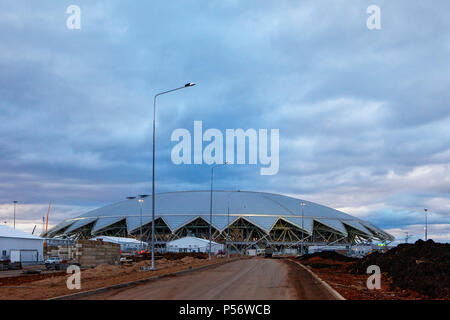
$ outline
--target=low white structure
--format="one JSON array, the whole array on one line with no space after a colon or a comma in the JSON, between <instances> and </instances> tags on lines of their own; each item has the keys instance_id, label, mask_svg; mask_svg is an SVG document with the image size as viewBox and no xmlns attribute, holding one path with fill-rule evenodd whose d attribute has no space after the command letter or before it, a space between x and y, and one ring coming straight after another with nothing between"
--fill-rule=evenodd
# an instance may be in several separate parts
<instances>
[{"instance_id":1,"label":"low white structure","mask_svg":"<svg viewBox=\"0 0 450 320\"><path fill-rule=\"evenodd\" d=\"M168 252L198 252L209 253L209 240L199 238L195 237L188 236L186 237L171 241L166 244L166 248ZM221 244L212 241L211 246L211 252L216 255L220 251L224 252L224 246Z\"/></svg>"},{"instance_id":2,"label":"low white structure","mask_svg":"<svg viewBox=\"0 0 450 320\"><path fill-rule=\"evenodd\" d=\"M11 260L11 262L21 262L25 264L29 264L38 263L43 261L43 239L41 238L4 225L0 225L0 259L7 260Z\"/></svg>"},{"instance_id":3,"label":"low white structure","mask_svg":"<svg viewBox=\"0 0 450 320\"><path fill-rule=\"evenodd\" d=\"M105 236L99 236L89 239L94 241L99 240L101 239L102 241L107 242L119 244L122 252L132 252L140 250L142 247L144 250L147 245L147 243L145 242L130 238L119 237Z\"/></svg>"}]
</instances>

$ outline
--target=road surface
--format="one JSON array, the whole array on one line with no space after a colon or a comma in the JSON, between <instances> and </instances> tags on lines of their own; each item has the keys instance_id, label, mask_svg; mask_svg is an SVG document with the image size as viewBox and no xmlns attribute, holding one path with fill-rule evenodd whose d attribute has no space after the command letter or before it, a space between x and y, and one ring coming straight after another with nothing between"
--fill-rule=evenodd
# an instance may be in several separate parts
<instances>
[{"instance_id":1,"label":"road surface","mask_svg":"<svg viewBox=\"0 0 450 320\"><path fill-rule=\"evenodd\" d=\"M252 300L259 299L263 300L330 299L335 298L306 271L292 262L279 259L272 259L254 258L236 261L206 269L192 272L177 276L159 279L148 283L129 288L113 290L86 297L83 299L142 300L169 300L173 299L180 300L239 300L248 299Z\"/></svg>"}]
</instances>

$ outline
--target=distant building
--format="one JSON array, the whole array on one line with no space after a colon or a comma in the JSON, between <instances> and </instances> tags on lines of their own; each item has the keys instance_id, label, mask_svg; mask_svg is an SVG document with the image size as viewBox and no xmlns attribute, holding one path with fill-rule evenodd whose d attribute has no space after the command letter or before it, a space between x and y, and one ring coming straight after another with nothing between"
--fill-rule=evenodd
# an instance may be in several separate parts
<instances>
[{"instance_id":1,"label":"distant building","mask_svg":"<svg viewBox=\"0 0 450 320\"><path fill-rule=\"evenodd\" d=\"M209 240L207 240L195 237L188 236L183 238L171 241L166 244L166 248L168 252L198 252L209 253ZM212 241L211 246L211 252L216 255L220 251L224 251L224 246L221 244Z\"/></svg>"},{"instance_id":2,"label":"distant building","mask_svg":"<svg viewBox=\"0 0 450 320\"><path fill-rule=\"evenodd\" d=\"M24 264L31 264L41 262L43 261L43 245L44 239L4 225L0 225L0 259L5 260L11 260L11 262L21 262Z\"/></svg>"},{"instance_id":3,"label":"distant building","mask_svg":"<svg viewBox=\"0 0 450 320\"><path fill-rule=\"evenodd\" d=\"M91 240L101 240L104 242L115 243L120 245L120 248L122 252L132 252L140 250L141 248L145 248L148 244L135 239L122 237L104 236L98 236L90 239Z\"/></svg>"}]
</instances>

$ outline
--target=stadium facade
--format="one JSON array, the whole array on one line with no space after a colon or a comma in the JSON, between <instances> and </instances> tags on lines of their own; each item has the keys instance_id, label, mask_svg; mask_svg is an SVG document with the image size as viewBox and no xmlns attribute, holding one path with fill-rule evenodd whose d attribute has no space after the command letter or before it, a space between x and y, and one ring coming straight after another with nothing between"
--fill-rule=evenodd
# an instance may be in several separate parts
<instances>
[{"instance_id":1,"label":"stadium facade","mask_svg":"<svg viewBox=\"0 0 450 320\"><path fill-rule=\"evenodd\" d=\"M394 237L367 221L362 220L334 209L311 202L277 194L245 191L213 191L213 210L212 221L213 241L225 243L228 234L233 251L254 247L275 246L282 248L295 248L303 245L354 245L369 244L374 241L389 242L393 241ZM48 231L44 237L78 239L101 235L139 238L142 232L142 241L150 241L151 237L152 210L151 197L147 197L141 204L137 199L126 200L93 210L75 218L67 219ZM210 211L210 191L183 191L157 194L155 198L155 231L157 244L160 246L169 241L189 235L209 239Z\"/></svg>"}]
</instances>

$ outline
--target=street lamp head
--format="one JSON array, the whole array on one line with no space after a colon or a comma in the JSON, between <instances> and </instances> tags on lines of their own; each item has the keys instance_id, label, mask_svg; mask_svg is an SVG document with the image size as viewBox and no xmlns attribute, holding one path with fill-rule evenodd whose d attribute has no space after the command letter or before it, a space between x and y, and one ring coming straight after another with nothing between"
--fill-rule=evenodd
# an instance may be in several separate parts
<instances>
[{"instance_id":1,"label":"street lamp head","mask_svg":"<svg viewBox=\"0 0 450 320\"><path fill-rule=\"evenodd\" d=\"M427 212L429 210L425 208L424 211Z\"/></svg>"},{"instance_id":2,"label":"street lamp head","mask_svg":"<svg viewBox=\"0 0 450 320\"><path fill-rule=\"evenodd\" d=\"M136 199L136 197L131 196L129 197L125 198L129 200Z\"/></svg>"},{"instance_id":3,"label":"street lamp head","mask_svg":"<svg viewBox=\"0 0 450 320\"><path fill-rule=\"evenodd\" d=\"M185 84L185 87L189 87L197 85L196 84L192 82Z\"/></svg>"},{"instance_id":4,"label":"street lamp head","mask_svg":"<svg viewBox=\"0 0 450 320\"><path fill-rule=\"evenodd\" d=\"M17 201L13 201L14 204L17 204L19 202Z\"/></svg>"},{"instance_id":5,"label":"street lamp head","mask_svg":"<svg viewBox=\"0 0 450 320\"><path fill-rule=\"evenodd\" d=\"M142 194L138 196L140 197L138 198L142 198L140 199L148 197L150 195Z\"/></svg>"},{"instance_id":6,"label":"street lamp head","mask_svg":"<svg viewBox=\"0 0 450 320\"><path fill-rule=\"evenodd\" d=\"M306 203L305 202L301 202L300 205L302 206L306 206Z\"/></svg>"},{"instance_id":7,"label":"street lamp head","mask_svg":"<svg viewBox=\"0 0 450 320\"><path fill-rule=\"evenodd\" d=\"M143 203L145 201L141 198L137 200L139 201L137 202Z\"/></svg>"}]
</instances>

